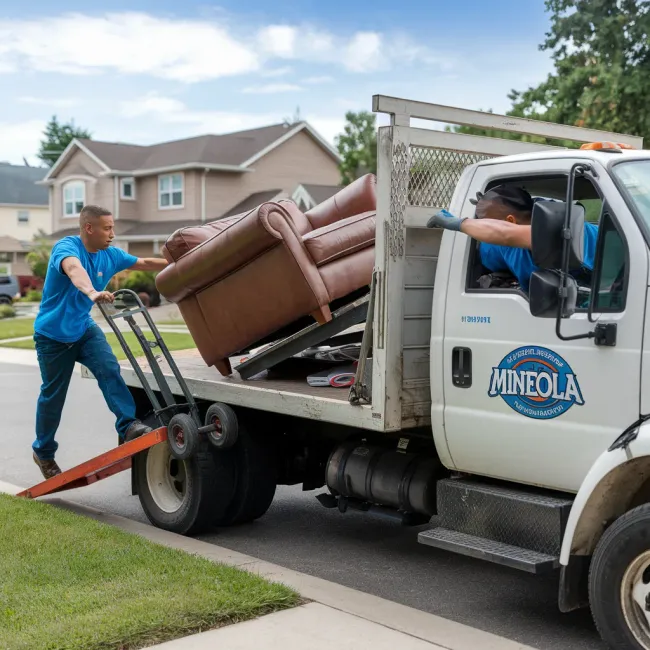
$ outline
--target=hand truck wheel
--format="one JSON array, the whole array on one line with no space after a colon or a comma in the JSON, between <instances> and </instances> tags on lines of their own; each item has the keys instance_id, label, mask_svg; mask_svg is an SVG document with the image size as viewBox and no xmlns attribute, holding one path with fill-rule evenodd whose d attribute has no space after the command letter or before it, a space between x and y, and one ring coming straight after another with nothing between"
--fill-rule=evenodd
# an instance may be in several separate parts
<instances>
[{"instance_id":1,"label":"hand truck wheel","mask_svg":"<svg viewBox=\"0 0 650 650\"><path fill-rule=\"evenodd\" d=\"M220 450L226 450L232 448L237 441L239 432L237 416L232 408L225 404L215 403L208 408L205 418L205 426L215 426L215 431L207 432L207 437L210 443L216 448Z\"/></svg>"},{"instance_id":2,"label":"hand truck wheel","mask_svg":"<svg viewBox=\"0 0 650 650\"><path fill-rule=\"evenodd\" d=\"M171 453L177 460L185 460L191 457L195 452L199 443L199 433L197 424L191 416L187 414L181 413L173 416L170 421L167 428L167 435Z\"/></svg>"}]
</instances>

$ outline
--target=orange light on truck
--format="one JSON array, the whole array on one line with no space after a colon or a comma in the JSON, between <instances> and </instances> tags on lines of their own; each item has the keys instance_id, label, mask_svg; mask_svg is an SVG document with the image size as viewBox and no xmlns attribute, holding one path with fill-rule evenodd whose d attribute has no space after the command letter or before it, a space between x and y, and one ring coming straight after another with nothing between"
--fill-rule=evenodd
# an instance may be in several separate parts
<instances>
[{"instance_id":1,"label":"orange light on truck","mask_svg":"<svg viewBox=\"0 0 650 650\"><path fill-rule=\"evenodd\" d=\"M581 145L580 149L587 150L593 150L612 149L616 150L625 149L636 149L632 146L624 143L616 143L609 141L603 141L599 142L586 143Z\"/></svg>"}]
</instances>

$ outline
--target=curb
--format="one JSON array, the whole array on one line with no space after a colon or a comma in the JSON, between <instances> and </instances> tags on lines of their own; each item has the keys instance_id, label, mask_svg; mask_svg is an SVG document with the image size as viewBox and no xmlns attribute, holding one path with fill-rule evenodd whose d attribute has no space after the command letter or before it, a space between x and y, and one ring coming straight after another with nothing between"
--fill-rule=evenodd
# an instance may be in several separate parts
<instances>
[{"instance_id":1,"label":"curb","mask_svg":"<svg viewBox=\"0 0 650 650\"><path fill-rule=\"evenodd\" d=\"M529 646L459 623L319 578L285 568L226 548L174 533L103 511L55 497L41 497L40 500L140 536L158 544L200 556L204 558L250 572L273 582L281 583L295 590L306 599L433 644L452 650L536 650ZM0 481L0 492L17 495L23 488Z\"/></svg>"}]
</instances>

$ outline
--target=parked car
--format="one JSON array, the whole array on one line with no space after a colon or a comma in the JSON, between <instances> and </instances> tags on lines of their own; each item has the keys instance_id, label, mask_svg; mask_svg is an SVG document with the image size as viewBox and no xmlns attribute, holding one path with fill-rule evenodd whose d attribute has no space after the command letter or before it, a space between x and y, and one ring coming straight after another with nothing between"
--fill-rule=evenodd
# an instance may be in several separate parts
<instances>
[{"instance_id":1,"label":"parked car","mask_svg":"<svg viewBox=\"0 0 650 650\"><path fill-rule=\"evenodd\" d=\"M11 275L0 275L0 304L12 304L14 300L18 300L21 296L19 279L15 276Z\"/></svg>"}]
</instances>

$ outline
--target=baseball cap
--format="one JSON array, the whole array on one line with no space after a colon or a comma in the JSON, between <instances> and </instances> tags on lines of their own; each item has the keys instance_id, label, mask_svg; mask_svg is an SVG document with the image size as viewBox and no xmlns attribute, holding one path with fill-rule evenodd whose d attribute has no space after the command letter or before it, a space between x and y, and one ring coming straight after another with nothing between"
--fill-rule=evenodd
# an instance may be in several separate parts
<instances>
[{"instance_id":1,"label":"baseball cap","mask_svg":"<svg viewBox=\"0 0 650 650\"><path fill-rule=\"evenodd\" d=\"M519 187L504 185L499 185L485 193L477 192L476 199L470 199L470 203L476 205L483 200L487 201L496 200L506 204L514 209L522 211L531 211L533 206L534 202L530 194L525 190Z\"/></svg>"}]
</instances>

